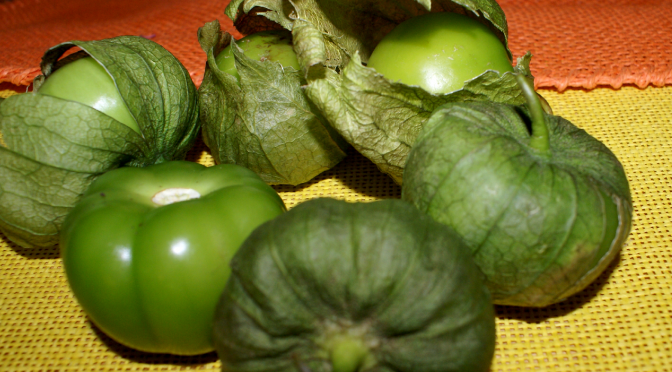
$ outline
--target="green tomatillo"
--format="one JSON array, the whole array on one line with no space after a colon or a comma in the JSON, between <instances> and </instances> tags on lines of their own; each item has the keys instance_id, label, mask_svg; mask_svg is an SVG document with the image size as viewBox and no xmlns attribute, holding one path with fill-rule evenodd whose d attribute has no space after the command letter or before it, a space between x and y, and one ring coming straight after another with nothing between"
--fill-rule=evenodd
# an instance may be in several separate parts
<instances>
[{"instance_id":1,"label":"green tomatillo","mask_svg":"<svg viewBox=\"0 0 672 372\"><path fill-rule=\"evenodd\" d=\"M91 57L84 57L64 65L49 76L39 88L39 93L48 95L85 104L112 117L140 134L139 126L128 109L112 78L103 67Z\"/></svg>"},{"instance_id":2,"label":"green tomatillo","mask_svg":"<svg viewBox=\"0 0 672 372\"><path fill-rule=\"evenodd\" d=\"M361 372L365 371L462 372L489 372L495 348L495 324L494 309L481 273L464 243L453 231L401 200L384 200L368 203L353 203L327 198L318 198L301 204L256 229L244 243L231 261L232 274L217 304L214 327L215 346L222 364L222 371L253 372Z\"/></svg>"},{"instance_id":3,"label":"green tomatillo","mask_svg":"<svg viewBox=\"0 0 672 372\"><path fill-rule=\"evenodd\" d=\"M200 131L198 116L198 93L189 73L177 58L156 42L137 36L122 36L109 39L86 41L75 40L56 45L46 51L41 62L42 74L34 79L32 92L11 96L0 103L0 130L4 142L0 150L0 230L8 239L25 248L50 247L58 243L61 225L68 213L94 179L105 172L124 166L145 166L184 158L193 145Z\"/></svg>"},{"instance_id":4,"label":"green tomatillo","mask_svg":"<svg viewBox=\"0 0 672 372\"><path fill-rule=\"evenodd\" d=\"M213 20L199 29L198 39L207 56L207 62L202 84L199 89L200 116L204 142L209 147L216 164L227 163L240 165L255 171L267 184L284 184L297 185L309 181L319 174L333 167L345 157L347 145L305 95L303 88L306 82L293 49L292 34L288 31L259 31L237 41L229 34L222 31L219 22Z\"/></svg>"},{"instance_id":5,"label":"green tomatillo","mask_svg":"<svg viewBox=\"0 0 672 372\"><path fill-rule=\"evenodd\" d=\"M314 1L282 2L271 0L232 0L225 10L238 29L247 29L271 21L292 32L292 41L305 81L302 86L304 92L326 120L345 141L399 184L403 184L403 168L417 135L428 118L441 105L451 102L481 101L523 105L525 101L512 71L531 77L529 66L532 54L526 53L514 62L508 46L508 26L504 12L496 0L436 0L428 1L320 0L318 6Z\"/></svg>"},{"instance_id":6,"label":"green tomatillo","mask_svg":"<svg viewBox=\"0 0 672 372\"><path fill-rule=\"evenodd\" d=\"M437 220L457 231L471 249L477 263L483 272L496 304L540 307L559 302L583 289L601 274L619 253L630 232L632 217L632 201L625 171L615 155L601 142L562 117L546 114L530 82L523 76L517 75L519 82L528 100L527 107L483 102L468 102L448 104L441 107L428 120L409 155L404 174L402 197Z\"/></svg>"},{"instance_id":7,"label":"green tomatillo","mask_svg":"<svg viewBox=\"0 0 672 372\"><path fill-rule=\"evenodd\" d=\"M513 70L507 50L495 33L484 24L467 16L455 13L443 12L427 14L411 18L400 24L382 39L373 51L368 61L368 67L373 68L390 80L399 81L407 85L417 85L431 93L448 93L462 88L467 80L473 79L488 70L494 70L502 74Z\"/></svg>"},{"instance_id":8,"label":"green tomatillo","mask_svg":"<svg viewBox=\"0 0 672 372\"><path fill-rule=\"evenodd\" d=\"M175 161L141 168L124 167L108 172L94 181L64 222L61 238L62 259L69 285L83 309L100 329L118 342L141 351L185 355L194 355L212 351L212 320L216 303L230 273L229 261L240 245L255 228L285 211L284 203L275 191L251 171L237 165L221 165L206 167L193 162Z\"/></svg>"}]
</instances>

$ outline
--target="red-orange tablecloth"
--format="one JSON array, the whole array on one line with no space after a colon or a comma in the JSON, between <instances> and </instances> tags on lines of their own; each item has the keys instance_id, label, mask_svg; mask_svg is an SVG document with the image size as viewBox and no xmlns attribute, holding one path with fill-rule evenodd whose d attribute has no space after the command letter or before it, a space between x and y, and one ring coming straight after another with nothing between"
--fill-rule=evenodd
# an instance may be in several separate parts
<instances>
[{"instance_id":1,"label":"red-orange tablecloth","mask_svg":"<svg viewBox=\"0 0 672 372\"><path fill-rule=\"evenodd\" d=\"M510 47L516 57L530 50L534 55L531 67L537 88L552 88L562 91L570 87L590 89L600 86L619 87L623 85L634 85L638 87L672 85L672 2L668 0L500 0L500 4L506 13L509 25ZM42 53L50 46L73 39L86 40L112 37L124 34L142 35L151 38L175 54L190 71L195 82L200 83L204 67L204 55L196 39L196 30L206 22L218 19L227 27L233 27L223 12L229 0L99 0L5 0L0 2L0 81L18 85L28 85L39 72L38 67Z\"/></svg>"}]
</instances>

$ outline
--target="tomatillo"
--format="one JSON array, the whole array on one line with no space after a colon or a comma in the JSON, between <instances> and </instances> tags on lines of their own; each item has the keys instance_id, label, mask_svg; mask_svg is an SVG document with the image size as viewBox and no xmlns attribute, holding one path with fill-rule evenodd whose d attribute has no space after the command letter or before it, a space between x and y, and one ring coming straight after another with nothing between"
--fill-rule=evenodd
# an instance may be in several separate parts
<instances>
[{"instance_id":1,"label":"tomatillo","mask_svg":"<svg viewBox=\"0 0 672 372\"><path fill-rule=\"evenodd\" d=\"M388 79L408 85L417 85L431 93L448 93L462 88L465 82L474 78L489 70L494 70L502 74L513 69L507 50L500 40L488 27L474 19L456 13L440 12L413 17L397 26L379 42L370 56L367 66L373 68Z\"/></svg>"},{"instance_id":2,"label":"tomatillo","mask_svg":"<svg viewBox=\"0 0 672 372\"><path fill-rule=\"evenodd\" d=\"M291 67L300 72L300 66L295 52L293 48L291 31L283 30L269 30L255 33L248 35L236 42L236 43L244 52L246 56L254 60L261 61L268 60L280 63L284 68ZM240 77L236 68L231 43L216 56L216 62L219 69L233 76L239 81Z\"/></svg>"},{"instance_id":3,"label":"tomatillo","mask_svg":"<svg viewBox=\"0 0 672 372\"><path fill-rule=\"evenodd\" d=\"M208 167L185 161L173 161L141 168L126 167L109 171L95 180L64 222L60 242L65 273L75 297L93 322L105 333L122 344L141 351L185 355L195 355L213 351L212 326L215 306L230 274L229 261L241 244L256 227L284 212L286 208L278 194L252 171L237 165L225 164Z\"/></svg>"},{"instance_id":4,"label":"tomatillo","mask_svg":"<svg viewBox=\"0 0 672 372\"><path fill-rule=\"evenodd\" d=\"M114 81L104 67L91 57L83 57L62 66L52 73L39 88L38 93L82 103L104 113L129 127L140 134L140 128L125 103Z\"/></svg>"}]
</instances>

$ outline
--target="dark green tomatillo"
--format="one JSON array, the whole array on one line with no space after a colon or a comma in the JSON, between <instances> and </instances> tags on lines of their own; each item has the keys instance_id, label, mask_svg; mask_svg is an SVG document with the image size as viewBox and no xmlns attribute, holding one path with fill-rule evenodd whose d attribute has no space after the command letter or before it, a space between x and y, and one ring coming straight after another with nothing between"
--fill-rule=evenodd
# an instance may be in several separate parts
<instances>
[{"instance_id":1,"label":"dark green tomatillo","mask_svg":"<svg viewBox=\"0 0 672 372\"><path fill-rule=\"evenodd\" d=\"M208 168L192 162L176 161L140 168L125 167L111 171L96 179L65 220L61 237L61 250L67 279L76 298L84 310L101 330L118 342L141 351L193 355L212 351L212 320L216 303L230 273L229 261L245 238L258 226L284 212L285 206L276 192L251 171L235 165L220 165Z\"/></svg>"},{"instance_id":2,"label":"dark green tomatillo","mask_svg":"<svg viewBox=\"0 0 672 372\"><path fill-rule=\"evenodd\" d=\"M489 370L495 347L495 318L490 296L467 247L452 230L428 217L409 204L399 200L387 200L368 203L349 203L325 198L305 202L256 229L244 243L231 261L232 273L218 305L215 318L215 344L224 371L250 372L263 371L286 372L310 371L317 372L400 371L427 372L484 372Z\"/></svg>"},{"instance_id":3,"label":"dark green tomatillo","mask_svg":"<svg viewBox=\"0 0 672 372\"><path fill-rule=\"evenodd\" d=\"M433 114L419 135L406 164L402 197L439 221L455 229L466 241L485 275L495 303L524 306L544 306L558 302L581 290L602 273L619 252L629 234L632 217L632 202L628 182L623 167L615 156L604 144L563 118L547 114L528 80L519 74L518 79L528 101L526 108L488 102L464 102L444 105Z\"/></svg>"}]
</instances>

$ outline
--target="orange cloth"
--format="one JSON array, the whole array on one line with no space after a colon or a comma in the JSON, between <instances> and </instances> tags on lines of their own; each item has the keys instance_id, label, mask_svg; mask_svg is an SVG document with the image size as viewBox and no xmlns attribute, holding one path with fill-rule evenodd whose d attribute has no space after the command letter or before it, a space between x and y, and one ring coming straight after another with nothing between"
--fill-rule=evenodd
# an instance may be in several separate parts
<instances>
[{"instance_id":1,"label":"orange cloth","mask_svg":"<svg viewBox=\"0 0 672 372\"><path fill-rule=\"evenodd\" d=\"M561 91L571 87L590 89L600 86L620 87L624 85L634 85L638 87L672 85L672 2L668 0L499 0L507 16L510 32L510 48L516 57L529 50L534 54L531 67L538 88L554 88ZM206 22L217 19L232 31L231 23L223 12L229 0L98 0L10 0L0 2L0 83L7 82L17 85L28 85L39 72L39 64L42 53L48 48L58 43L75 39L86 40L114 37L123 34L144 35L164 46L183 62L197 84L201 82L205 57L196 40L196 30Z\"/></svg>"},{"instance_id":2,"label":"orange cloth","mask_svg":"<svg viewBox=\"0 0 672 372\"><path fill-rule=\"evenodd\" d=\"M224 14L224 10L229 0L70 0L11 0L7 2L0 1L0 83L9 82L15 85L29 85L35 77L40 74L39 66L42 55L51 46L72 40L90 40L107 38L123 35L139 35L150 39L160 44L176 56L189 71L194 81L199 85L202 78L205 62L205 54L200 47L197 40L197 30L207 22L218 19L224 28L233 32L236 37L242 36L234 30L232 23Z\"/></svg>"},{"instance_id":3,"label":"orange cloth","mask_svg":"<svg viewBox=\"0 0 672 372\"><path fill-rule=\"evenodd\" d=\"M531 67L537 87L552 88L562 91L569 87L576 88L592 89L598 86L606 86L618 89L623 85L633 85L639 87L672 85L672 1L666 0L498 0L507 16L511 49L514 55L520 56L529 50L533 53Z\"/></svg>"}]
</instances>

